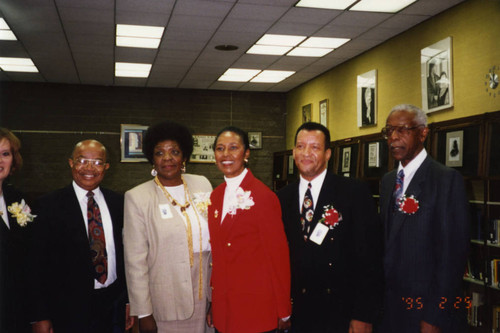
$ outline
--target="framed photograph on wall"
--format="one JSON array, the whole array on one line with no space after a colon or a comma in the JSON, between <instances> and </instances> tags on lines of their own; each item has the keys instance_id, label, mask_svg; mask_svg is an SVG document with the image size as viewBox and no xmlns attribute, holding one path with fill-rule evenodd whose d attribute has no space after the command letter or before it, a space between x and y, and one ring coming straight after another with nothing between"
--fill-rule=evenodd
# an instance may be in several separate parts
<instances>
[{"instance_id":1,"label":"framed photograph on wall","mask_svg":"<svg viewBox=\"0 0 500 333\"><path fill-rule=\"evenodd\" d=\"M377 169L380 165L379 149L380 143L378 142L373 142L368 144L368 167L377 167Z\"/></svg>"},{"instance_id":2,"label":"framed photograph on wall","mask_svg":"<svg viewBox=\"0 0 500 333\"><path fill-rule=\"evenodd\" d=\"M131 124L121 124L120 140L121 152L121 162L146 162L147 160L144 154L142 149L143 141L144 136L148 126L139 125Z\"/></svg>"},{"instance_id":3,"label":"framed photograph on wall","mask_svg":"<svg viewBox=\"0 0 500 333\"><path fill-rule=\"evenodd\" d=\"M319 102L319 114L320 124L328 128L328 99L325 99Z\"/></svg>"},{"instance_id":4,"label":"framed photograph on wall","mask_svg":"<svg viewBox=\"0 0 500 333\"><path fill-rule=\"evenodd\" d=\"M312 104L308 104L302 107L302 123L309 122L311 121Z\"/></svg>"},{"instance_id":5,"label":"framed photograph on wall","mask_svg":"<svg viewBox=\"0 0 500 333\"><path fill-rule=\"evenodd\" d=\"M452 107L453 105L453 84L452 61L452 38L448 37L421 50L421 80L422 102L422 109L426 112L432 112Z\"/></svg>"},{"instance_id":6,"label":"framed photograph on wall","mask_svg":"<svg viewBox=\"0 0 500 333\"><path fill-rule=\"evenodd\" d=\"M216 136L214 135L193 135L193 139L194 143L193 148L193 152L190 159L190 162L197 163L215 163L214 147L213 147Z\"/></svg>"},{"instance_id":7,"label":"framed photograph on wall","mask_svg":"<svg viewBox=\"0 0 500 333\"><path fill-rule=\"evenodd\" d=\"M446 166L455 167L463 167L463 131L455 131L446 133Z\"/></svg>"},{"instance_id":8,"label":"framed photograph on wall","mask_svg":"<svg viewBox=\"0 0 500 333\"><path fill-rule=\"evenodd\" d=\"M248 136L250 147L250 149L262 149L262 132L248 132Z\"/></svg>"},{"instance_id":9,"label":"framed photograph on wall","mask_svg":"<svg viewBox=\"0 0 500 333\"><path fill-rule=\"evenodd\" d=\"M358 127L372 126L377 124L377 70L375 69L357 76L357 101Z\"/></svg>"},{"instance_id":10,"label":"framed photograph on wall","mask_svg":"<svg viewBox=\"0 0 500 333\"><path fill-rule=\"evenodd\" d=\"M345 147L342 151L342 156L341 160L342 166L341 171L344 172L348 172L350 171L351 157L351 147Z\"/></svg>"}]
</instances>

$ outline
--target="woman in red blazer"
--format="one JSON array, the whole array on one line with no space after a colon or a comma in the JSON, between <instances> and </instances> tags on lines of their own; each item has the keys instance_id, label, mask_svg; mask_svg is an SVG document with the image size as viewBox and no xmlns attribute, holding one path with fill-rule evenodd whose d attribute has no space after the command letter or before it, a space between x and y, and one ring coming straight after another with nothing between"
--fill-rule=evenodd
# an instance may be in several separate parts
<instances>
[{"instance_id":1,"label":"woman in red blazer","mask_svg":"<svg viewBox=\"0 0 500 333\"><path fill-rule=\"evenodd\" d=\"M290 271L288 246L281 218L280 204L276 195L245 168L250 153L248 137L245 132L238 128L230 126L220 131L216 138L214 145L216 164L224 174L225 182L217 187L211 194L211 204L208 211L208 220L211 239L213 267L212 274L212 309L207 317L209 324L214 325L218 331L223 333L242 332L272 332L289 328L289 317L291 313L290 290Z\"/></svg>"}]
</instances>

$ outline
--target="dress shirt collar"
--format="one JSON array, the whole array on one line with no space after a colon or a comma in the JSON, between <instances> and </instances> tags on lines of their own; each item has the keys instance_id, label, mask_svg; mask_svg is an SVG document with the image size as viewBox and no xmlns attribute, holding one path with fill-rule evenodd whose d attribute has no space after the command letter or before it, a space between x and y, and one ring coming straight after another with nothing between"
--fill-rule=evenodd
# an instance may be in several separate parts
<instances>
[{"instance_id":1,"label":"dress shirt collar","mask_svg":"<svg viewBox=\"0 0 500 333\"><path fill-rule=\"evenodd\" d=\"M414 158L404 167L402 165L400 161L397 172L399 173L400 170L404 170L405 177L404 178L403 189L403 193L405 193L413 177L418 169L426 158L427 157L427 153L425 149L425 148Z\"/></svg>"},{"instance_id":2,"label":"dress shirt collar","mask_svg":"<svg viewBox=\"0 0 500 333\"><path fill-rule=\"evenodd\" d=\"M234 191L238 188L248 172L248 169L246 168L245 167L241 174L235 177L229 178L228 178L224 176L224 178L226 182L227 190Z\"/></svg>"},{"instance_id":3,"label":"dress shirt collar","mask_svg":"<svg viewBox=\"0 0 500 333\"><path fill-rule=\"evenodd\" d=\"M72 184L74 189L74 190L77 197L78 201L83 201L87 202L88 200L87 196L86 196L89 191L82 188L81 188L74 180ZM96 188L91 191L94 193L94 197L96 201L102 197L102 192L101 192L99 187Z\"/></svg>"},{"instance_id":4,"label":"dress shirt collar","mask_svg":"<svg viewBox=\"0 0 500 333\"><path fill-rule=\"evenodd\" d=\"M327 168L325 170L313 179L314 180L309 181L302 177L302 175L300 176L299 191L299 204L302 208L302 202L309 183L311 183L311 194L313 198L313 207L315 208L318 201L319 195L324 181L327 173Z\"/></svg>"}]
</instances>

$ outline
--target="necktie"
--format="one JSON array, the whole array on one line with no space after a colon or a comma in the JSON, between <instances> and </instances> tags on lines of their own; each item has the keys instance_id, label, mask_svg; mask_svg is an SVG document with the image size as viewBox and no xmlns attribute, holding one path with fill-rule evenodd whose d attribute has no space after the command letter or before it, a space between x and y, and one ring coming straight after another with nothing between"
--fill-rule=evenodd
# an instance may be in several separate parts
<instances>
[{"instance_id":1,"label":"necktie","mask_svg":"<svg viewBox=\"0 0 500 333\"><path fill-rule=\"evenodd\" d=\"M396 182L393 194L394 204L394 210L398 210L399 205L399 201L402 196L403 192L404 177L405 177L403 169L402 169L398 172Z\"/></svg>"},{"instance_id":2,"label":"necktie","mask_svg":"<svg viewBox=\"0 0 500 333\"><path fill-rule=\"evenodd\" d=\"M88 230L91 256L94 269L94 278L103 284L107 278L107 256L105 238L101 216L100 210L98 204L94 199L94 195L92 191L87 192L88 202L87 212L88 222Z\"/></svg>"},{"instance_id":3,"label":"necktie","mask_svg":"<svg viewBox=\"0 0 500 333\"><path fill-rule=\"evenodd\" d=\"M309 183L307 189L305 193L303 202L302 206L301 219L300 217L301 222L304 239L306 241L307 241L310 230L311 222L313 218L314 212L313 201L311 191L311 183Z\"/></svg>"}]
</instances>

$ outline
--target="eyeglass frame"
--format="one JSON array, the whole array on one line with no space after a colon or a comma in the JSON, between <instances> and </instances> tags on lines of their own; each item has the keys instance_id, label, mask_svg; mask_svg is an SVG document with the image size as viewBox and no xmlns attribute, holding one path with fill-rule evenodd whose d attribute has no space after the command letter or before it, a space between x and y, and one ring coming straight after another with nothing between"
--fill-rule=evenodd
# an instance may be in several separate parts
<instances>
[{"instance_id":1,"label":"eyeglass frame","mask_svg":"<svg viewBox=\"0 0 500 333\"><path fill-rule=\"evenodd\" d=\"M109 162L106 162L100 159L96 159L82 158L81 157L79 158L73 159L74 162L76 167L82 167L90 165L97 168L103 168Z\"/></svg>"},{"instance_id":2,"label":"eyeglass frame","mask_svg":"<svg viewBox=\"0 0 500 333\"><path fill-rule=\"evenodd\" d=\"M384 138L387 139L392 136L392 135L396 130L399 136L405 136L409 134L409 131L416 129L420 127L424 127L427 125L421 124L412 127L408 127L408 125L396 126L392 126L388 125L382 128L381 132Z\"/></svg>"}]
</instances>

